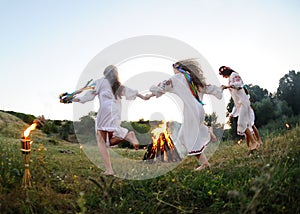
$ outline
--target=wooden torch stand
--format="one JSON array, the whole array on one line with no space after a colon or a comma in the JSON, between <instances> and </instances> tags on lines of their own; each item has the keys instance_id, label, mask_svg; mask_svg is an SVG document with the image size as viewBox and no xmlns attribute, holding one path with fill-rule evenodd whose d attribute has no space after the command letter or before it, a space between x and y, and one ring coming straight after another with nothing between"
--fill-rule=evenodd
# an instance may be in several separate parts
<instances>
[{"instance_id":1,"label":"wooden torch stand","mask_svg":"<svg viewBox=\"0 0 300 214\"><path fill-rule=\"evenodd\" d=\"M31 179L30 171L29 167L30 159L30 154L32 141L30 139L22 138L21 142L22 146L21 150L25 166L25 169L22 181L22 187L27 188L32 186Z\"/></svg>"}]
</instances>

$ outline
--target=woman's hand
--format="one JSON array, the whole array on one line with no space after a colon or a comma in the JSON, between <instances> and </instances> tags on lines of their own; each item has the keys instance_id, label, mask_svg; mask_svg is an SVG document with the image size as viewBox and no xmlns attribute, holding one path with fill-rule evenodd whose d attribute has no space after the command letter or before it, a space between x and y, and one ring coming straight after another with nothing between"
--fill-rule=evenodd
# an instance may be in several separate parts
<instances>
[{"instance_id":1,"label":"woman's hand","mask_svg":"<svg viewBox=\"0 0 300 214\"><path fill-rule=\"evenodd\" d=\"M222 90L227 89L231 86L227 86L223 85L221 86Z\"/></svg>"},{"instance_id":2,"label":"woman's hand","mask_svg":"<svg viewBox=\"0 0 300 214\"><path fill-rule=\"evenodd\" d=\"M152 96L156 96L153 94L146 94L145 96L140 94L137 94L137 96L144 100L149 100Z\"/></svg>"},{"instance_id":3,"label":"woman's hand","mask_svg":"<svg viewBox=\"0 0 300 214\"><path fill-rule=\"evenodd\" d=\"M145 96L149 97L148 98L149 100L150 98L155 96L156 95L152 93Z\"/></svg>"},{"instance_id":4,"label":"woman's hand","mask_svg":"<svg viewBox=\"0 0 300 214\"><path fill-rule=\"evenodd\" d=\"M222 90L230 88L239 90L243 88L242 87L238 87L231 85L233 86L227 86L223 85L221 86Z\"/></svg>"},{"instance_id":5,"label":"woman's hand","mask_svg":"<svg viewBox=\"0 0 300 214\"><path fill-rule=\"evenodd\" d=\"M75 98L71 101L74 102L80 102L80 99L79 98Z\"/></svg>"},{"instance_id":6,"label":"woman's hand","mask_svg":"<svg viewBox=\"0 0 300 214\"><path fill-rule=\"evenodd\" d=\"M145 96L145 100L149 100L151 97L156 96L152 93L150 94L146 94Z\"/></svg>"}]
</instances>

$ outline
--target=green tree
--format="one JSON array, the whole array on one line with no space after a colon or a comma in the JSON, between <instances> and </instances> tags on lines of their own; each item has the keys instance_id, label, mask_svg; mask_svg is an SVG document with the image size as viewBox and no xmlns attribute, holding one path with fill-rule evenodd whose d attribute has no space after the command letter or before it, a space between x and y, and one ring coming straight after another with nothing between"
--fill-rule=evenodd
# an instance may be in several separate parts
<instances>
[{"instance_id":1,"label":"green tree","mask_svg":"<svg viewBox=\"0 0 300 214\"><path fill-rule=\"evenodd\" d=\"M251 84L246 87L248 92L249 93L251 102L254 103L262 100L263 99L264 99L270 96L268 90L266 89L264 89L257 85L253 85Z\"/></svg>"},{"instance_id":2,"label":"green tree","mask_svg":"<svg viewBox=\"0 0 300 214\"><path fill-rule=\"evenodd\" d=\"M294 114L297 115L300 113L300 72L297 72L297 74L294 70L290 70L288 74L286 74L280 79L279 84L276 95L279 100L283 100L287 102L287 103L292 109Z\"/></svg>"},{"instance_id":3,"label":"green tree","mask_svg":"<svg viewBox=\"0 0 300 214\"><path fill-rule=\"evenodd\" d=\"M70 141L69 136L74 134L74 130L73 123L72 121L63 121L63 122L59 130L59 137L64 140Z\"/></svg>"},{"instance_id":4,"label":"green tree","mask_svg":"<svg viewBox=\"0 0 300 214\"><path fill-rule=\"evenodd\" d=\"M281 118L291 117L293 115L293 111L291 107L287 104L287 102L283 100L279 100L275 98L274 100L273 98L274 112L274 119Z\"/></svg>"},{"instance_id":5,"label":"green tree","mask_svg":"<svg viewBox=\"0 0 300 214\"><path fill-rule=\"evenodd\" d=\"M58 133L59 127L56 122L49 120L47 120L42 127L41 130L45 133L49 135L51 134L55 134Z\"/></svg>"},{"instance_id":6,"label":"green tree","mask_svg":"<svg viewBox=\"0 0 300 214\"><path fill-rule=\"evenodd\" d=\"M88 133L92 133L94 136L95 132L95 121L91 116L87 115L82 117L81 117L79 122L76 122L75 127L76 127L76 131L80 134Z\"/></svg>"},{"instance_id":7,"label":"green tree","mask_svg":"<svg viewBox=\"0 0 300 214\"><path fill-rule=\"evenodd\" d=\"M260 101L253 104L253 108L255 113L255 124L258 128L259 127L266 124L271 120L275 118L275 112L274 103L273 103L271 98L268 97Z\"/></svg>"},{"instance_id":8,"label":"green tree","mask_svg":"<svg viewBox=\"0 0 300 214\"><path fill-rule=\"evenodd\" d=\"M217 123L217 118L218 118L215 112L211 113L213 114L205 114L205 121L208 126L215 126Z\"/></svg>"}]
</instances>

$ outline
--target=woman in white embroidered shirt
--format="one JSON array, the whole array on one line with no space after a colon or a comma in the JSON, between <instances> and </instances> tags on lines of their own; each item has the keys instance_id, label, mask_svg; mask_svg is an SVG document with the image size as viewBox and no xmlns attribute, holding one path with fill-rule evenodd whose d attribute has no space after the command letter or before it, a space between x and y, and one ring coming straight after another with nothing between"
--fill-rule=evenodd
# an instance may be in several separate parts
<instances>
[{"instance_id":1,"label":"woman in white embroidered shirt","mask_svg":"<svg viewBox=\"0 0 300 214\"><path fill-rule=\"evenodd\" d=\"M216 141L217 139L213 133L211 128L208 128L204 123L205 115L202 100L204 94L210 94L215 96L220 100L222 97L222 88L215 86L206 84L202 69L200 67L197 61L193 60L182 60L173 64L174 74L170 79L162 82L157 85L150 88L152 95L158 97L167 92L173 93L180 97L184 104L183 115L183 122L178 134L178 140L186 149L187 155L196 156L199 160L200 164L201 165L194 170L201 170L210 166L208 160L203 152L210 140Z\"/></svg>"},{"instance_id":2,"label":"woman in white embroidered shirt","mask_svg":"<svg viewBox=\"0 0 300 214\"><path fill-rule=\"evenodd\" d=\"M96 130L97 142L99 151L102 158L104 162L106 170L104 173L106 175L115 175L113 170L105 140L109 137L110 145L115 145L119 143L124 139L128 141L132 144L135 149L138 149L139 143L133 131L127 132L129 131L121 126L121 97L124 96L129 100L132 100L138 97L145 100L149 99L142 95L136 90L131 89L122 85L119 80L117 67L110 65L104 71L104 77L97 80L93 83L96 85L94 90L89 91L82 96L74 99L73 102L77 102L84 103L93 100L97 95L99 100L100 106L97 114L96 125Z\"/></svg>"},{"instance_id":3,"label":"woman in white embroidered shirt","mask_svg":"<svg viewBox=\"0 0 300 214\"><path fill-rule=\"evenodd\" d=\"M258 145L258 144L252 135L253 131L251 123L251 108L249 98L243 89L244 84L239 74L229 67L225 66L221 66L219 69L219 74L223 76L224 78L228 78L228 84L227 86L223 85L222 88L225 89L229 89L232 98L234 102L234 104L237 109L238 115L239 115L237 123L237 134L240 135L246 135L247 139L249 139L252 144L251 149L250 147L250 152L257 149Z\"/></svg>"}]
</instances>

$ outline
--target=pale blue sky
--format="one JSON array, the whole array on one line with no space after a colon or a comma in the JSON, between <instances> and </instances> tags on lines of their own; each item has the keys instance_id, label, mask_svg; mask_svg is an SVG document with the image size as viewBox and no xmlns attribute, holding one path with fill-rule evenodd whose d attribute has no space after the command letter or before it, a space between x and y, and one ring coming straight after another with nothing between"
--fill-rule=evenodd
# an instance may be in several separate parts
<instances>
[{"instance_id":1,"label":"pale blue sky","mask_svg":"<svg viewBox=\"0 0 300 214\"><path fill-rule=\"evenodd\" d=\"M0 109L9 110L33 114L37 116L42 114L51 119L72 119L72 105L63 105L58 102L58 95L64 91L72 92L75 88L80 75L91 59L103 49L121 40L136 36L149 35L158 35L170 37L183 41L198 50L208 61L216 72L221 65L227 65L240 73L246 83L256 84L267 89L271 92L275 92L280 78L290 70L300 71L300 2L295 0L191 0L139 1L135 0L121 1L37 0L0 0L0 75ZM221 83L227 82L220 78Z\"/></svg>"}]
</instances>

